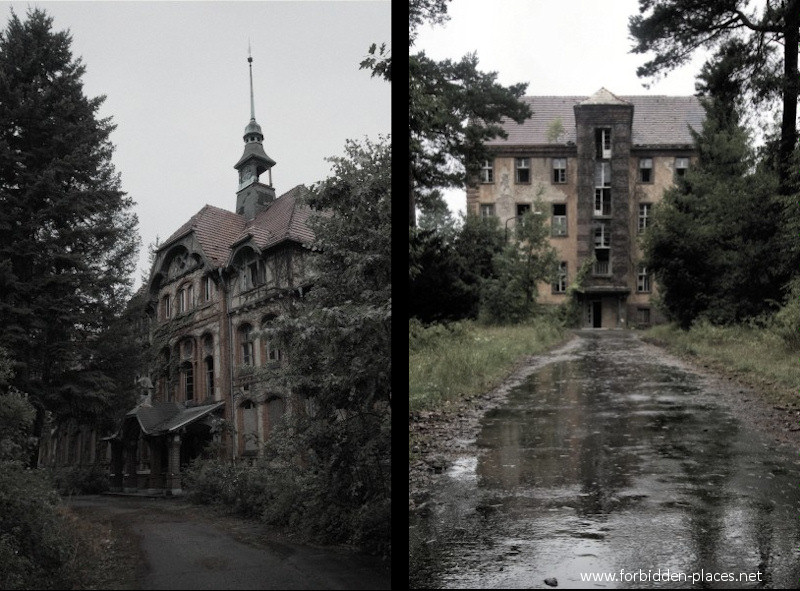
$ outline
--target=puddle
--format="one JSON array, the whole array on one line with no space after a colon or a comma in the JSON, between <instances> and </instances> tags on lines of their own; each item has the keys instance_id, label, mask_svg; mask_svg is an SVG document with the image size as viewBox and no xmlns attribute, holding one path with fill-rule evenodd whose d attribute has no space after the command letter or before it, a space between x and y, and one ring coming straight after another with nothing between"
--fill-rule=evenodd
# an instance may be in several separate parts
<instances>
[{"instance_id":1,"label":"puddle","mask_svg":"<svg viewBox=\"0 0 800 591\"><path fill-rule=\"evenodd\" d=\"M574 346L539 367L511 392L506 403L484 416L476 443L479 455L456 460L432 492L429 511L413 517L410 526L410 582L413 587L485 588L520 587L545 588L544 578L557 577L559 587L652 588L770 588L795 587L800 577L800 473L799 461L740 423L715 395L713 382L689 372L673 359L662 360L628 332L583 332ZM585 581L581 575L640 571L645 574L668 569L673 573L717 573L717 581L701 583L645 580ZM744 573L763 582L721 582L721 573Z\"/></svg>"}]
</instances>

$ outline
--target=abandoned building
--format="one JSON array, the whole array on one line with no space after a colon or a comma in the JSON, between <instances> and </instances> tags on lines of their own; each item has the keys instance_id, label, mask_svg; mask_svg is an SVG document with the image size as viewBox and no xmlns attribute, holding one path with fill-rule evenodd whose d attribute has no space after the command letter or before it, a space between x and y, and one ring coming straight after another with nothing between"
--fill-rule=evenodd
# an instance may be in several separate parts
<instances>
[{"instance_id":1,"label":"abandoned building","mask_svg":"<svg viewBox=\"0 0 800 591\"><path fill-rule=\"evenodd\" d=\"M560 256L559 277L551 284L539 285L540 302L559 305L567 298L567 287L585 260L595 261L578 293L586 327L609 328L645 326L664 320L650 303L658 288L644 264L637 237L647 229L653 207L678 176L684 175L695 154L690 128L700 132L705 113L697 97L639 96L617 97L603 87L591 97L561 96L524 97L534 115L521 124L506 120L502 126L509 136L486 142L494 158L483 162L478 180L467 189L467 211L482 216L496 216L506 228L539 201L545 209L533 213L546 216L550 225L550 242Z\"/></svg>"},{"instance_id":2,"label":"abandoned building","mask_svg":"<svg viewBox=\"0 0 800 591\"><path fill-rule=\"evenodd\" d=\"M296 406L289 393L280 389L269 377L285 360L283 351L270 339L270 327L289 298L301 296L309 281L308 257L313 234L306 224L310 211L299 202L306 189L300 185L277 197L272 182L272 169L276 162L264 151L262 130L255 117L252 89L252 57L250 61L251 118L244 131L244 151L233 167L239 173L235 213L206 204L157 248L149 280L139 293L146 298L148 343L157 360L152 367L143 368L139 381L141 396L138 406L129 410L115 433L103 435L75 424L59 430L40 448L41 465L108 464L112 490L181 493L181 469L213 441L220 456L236 459L256 457L282 417Z\"/></svg>"}]
</instances>

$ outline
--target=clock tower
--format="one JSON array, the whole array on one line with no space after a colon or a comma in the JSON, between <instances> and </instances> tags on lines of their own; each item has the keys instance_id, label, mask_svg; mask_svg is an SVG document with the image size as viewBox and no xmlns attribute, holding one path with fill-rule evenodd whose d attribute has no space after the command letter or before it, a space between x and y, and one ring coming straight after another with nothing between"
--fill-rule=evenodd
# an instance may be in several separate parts
<instances>
[{"instance_id":1,"label":"clock tower","mask_svg":"<svg viewBox=\"0 0 800 591\"><path fill-rule=\"evenodd\" d=\"M248 51L248 59L250 74L251 117L243 136L245 146L243 154L234 167L239 172L239 182L237 194L236 212L248 219L254 218L257 213L266 209L271 201L275 200L275 193L272 183L271 168L277 163L265 153L262 143L263 135L260 125L255 121L252 75L252 57ZM259 177L264 171L268 173L269 182L266 184L259 181Z\"/></svg>"}]
</instances>

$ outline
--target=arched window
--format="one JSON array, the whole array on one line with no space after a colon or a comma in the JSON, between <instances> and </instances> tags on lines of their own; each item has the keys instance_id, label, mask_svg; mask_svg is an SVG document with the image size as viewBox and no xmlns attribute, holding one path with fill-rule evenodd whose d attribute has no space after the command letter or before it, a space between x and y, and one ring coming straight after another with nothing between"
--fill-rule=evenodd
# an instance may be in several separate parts
<instances>
[{"instance_id":1,"label":"arched window","mask_svg":"<svg viewBox=\"0 0 800 591\"><path fill-rule=\"evenodd\" d=\"M254 354L252 328L250 324L243 324L239 329L240 359L241 365L250 366L254 365Z\"/></svg>"},{"instance_id":2,"label":"arched window","mask_svg":"<svg viewBox=\"0 0 800 591\"><path fill-rule=\"evenodd\" d=\"M161 302L161 320L168 320L171 316L171 312L170 297L168 293L162 297Z\"/></svg>"},{"instance_id":3,"label":"arched window","mask_svg":"<svg viewBox=\"0 0 800 591\"><path fill-rule=\"evenodd\" d=\"M194 377L192 364L188 362L184 362L181 367L182 385L184 397L186 401L193 400L194 398Z\"/></svg>"},{"instance_id":4,"label":"arched window","mask_svg":"<svg viewBox=\"0 0 800 591\"><path fill-rule=\"evenodd\" d=\"M241 440L243 453L248 454L252 454L258 452L257 406L250 400L246 400L240 405L241 421Z\"/></svg>"},{"instance_id":5,"label":"arched window","mask_svg":"<svg viewBox=\"0 0 800 591\"><path fill-rule=\"evenodd\" d=\"M202 281L202 293L203 301L208 302L212 300L215 292L215 286L213 281L210 275L206 275Z\"/></svg>"},{"instance_id":6,"label":"arched window","mask_svg":"<svg viewBox=\"0 0 800 591\"><path fill-rule=\"evenodd\" d=\"M194 307L194 289L193 284L187 283L182 285L178 292L177 301L178 309L178 313L183 313L188 311Z\"/></svg>"},{"instance_id":7,"label":"arched window","mask_svg":"<svg viewBox=\"0 0 800 591\"><path fill-rule=\"evenodd\" d=\"M285 404L282 398L274 397L268 400L266 409L267 413L267 418L268 428L270 433L276 428L282 419L285 411Z\"/></svg>"},{"instance_id":8,"label":"arched window","mask_svg":"<svg viewBox=\"0 0 800 591\"><path fill-rule=\"evenodd\" d=\"M204 361L205 369L206 397L208 399L213 399L214 393L214 364L213 357L207 356Z\"/></svg>"},{"instance_id":9,"label":"arched window","mask_svg":"<svg viewBox=\"0 0 800 591\"><path fill-rule=\"evenodd\" d=\"M271 314L263 318L261 322L262 336L261 335L262 357L267 363L271 364L278 363L284 359L283 351L279 347L277 339L272 328L272 323L277 315Z\"/></svg>"},{"instance_id":10,"label":"arched window","mask_svg":"<svg viewBox=\"0 0 800 591\"><path fill-rule=\"evenodd\" d=\"M180 369L181 378L180 387L185 401L194 400L194 342L190 337L180 342L179 349L181 362Z\"/></svg>"}]
</instances>

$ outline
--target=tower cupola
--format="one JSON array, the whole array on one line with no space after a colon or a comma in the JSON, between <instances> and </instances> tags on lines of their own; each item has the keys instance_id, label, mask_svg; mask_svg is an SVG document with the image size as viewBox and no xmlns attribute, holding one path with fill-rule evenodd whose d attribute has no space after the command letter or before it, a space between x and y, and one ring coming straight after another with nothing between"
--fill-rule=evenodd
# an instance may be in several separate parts
<instances>
[{"instance_id":1,"label":"tower cupola","mask_svg":"<svg viewBox=\"0 0 800 591\"><path fill-rule=\"evenodd\" d=\"M243 154L234 167L239 173L239 188L237 192L237 201L236 212L251 220L260 211L264 210L275 197L275 193L272 183L271 168L277 163L265 153L262 142L264 137L261 126L256 122L254 108L254 100L252 70L252 56L248 50L248 59L250 75L250 88L251 118L245 129L243 137L245 145ZM268 184L260 182L259 177L264 172L268 173Z\"/></svg>"}]
</instances>

